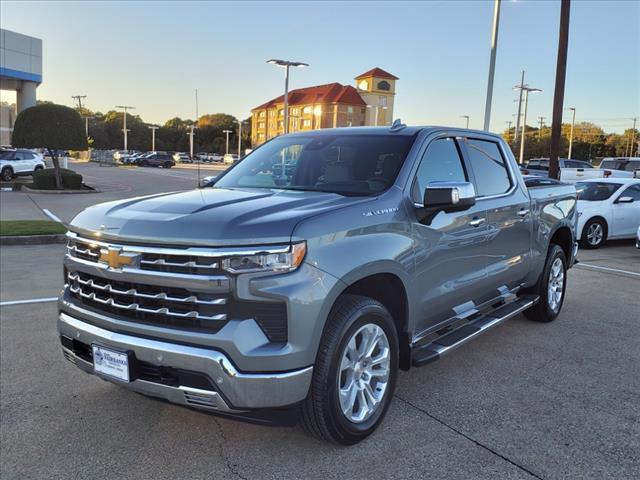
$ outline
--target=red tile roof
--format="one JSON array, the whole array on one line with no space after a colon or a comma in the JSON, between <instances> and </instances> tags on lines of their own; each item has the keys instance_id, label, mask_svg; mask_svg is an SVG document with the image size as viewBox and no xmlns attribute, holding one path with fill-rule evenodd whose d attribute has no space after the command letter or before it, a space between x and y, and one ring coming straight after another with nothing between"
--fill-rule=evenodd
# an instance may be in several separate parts
<instances>
[{"instance_id":1,"label":"red tile roof","mask_svg":"<svg viewBox=\"0 0 640 480\"><path fill-rule=\"evenodd\" d=\"M399 78L391 74L380 68L376 67L354 78L356 79L360 79L360 78L373 76L383 78L387 78L395 80L398 80Z\"/></svg>"},{"instance_id":2,"label":"red tile roof","mask_svg":"<svg viewBox=\"0 0 640 480\"><path fill-rule=\"evenodd\" d=\"M327 104L338 103L353 105L366 105L366 103L354 87L340 84L336 82L328 84L296 89L289 92L289 106L319 103ZM252 109L253 110L267 109L284 102L284 94Z\"/></svg>"}]
</instances>

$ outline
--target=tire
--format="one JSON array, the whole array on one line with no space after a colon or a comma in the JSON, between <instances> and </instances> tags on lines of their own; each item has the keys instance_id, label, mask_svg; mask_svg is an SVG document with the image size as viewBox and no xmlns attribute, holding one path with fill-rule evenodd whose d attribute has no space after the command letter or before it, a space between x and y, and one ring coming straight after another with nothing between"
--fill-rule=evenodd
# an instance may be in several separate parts
<instances>
[{"instance_id":1,"label":"tire","mask_svg":"<svg viewBox=\"0 0 640 480\"><path fill-rule=\"evenodd\" d=\"M148 165L149 164L145 161L146 162L141 162L137 165L140 167L147 167Z\"/></svg>"},{"instance_id":2,"label":"tire","mask_svg":"<svg viewBox=\"0 0 640 480\"><path fill-rule=\"evenodd\" d=\"M7 167L1 170L3 171L0 174L2 181L7 181L7 182L12 180L14 176L13 174L13 170L11 168Z\"/></svg>"},{"instance_id":3,"label":"tire","mask_svg":"<svg viewBox=\"0 0 640 480\"><path fill-rule=\"evenodd\" d=\"M608 231L606 222L600 218L593 218L587 222L583 228L580 244L583 248L590 249L596 249L601 247L605 242L607 237Z\"/></svg>"},{"instance_id":4,"label":"tire","mask_svg":"<svg viewBox=\"0 0 640 480\"><path fill-rule=\"evenodd\" d=\"M165 163L164 167L169 169L172 168L173 164L168 162L166 163Z\"/></svg>"},{"instance_id":5,"label":"tire","mask_svg":"<svg viewBox=\"0 0 640 480\"><path fill-rule=\"evenodd\" d=\"M33 173L31 174L36 174L34 173L40 170L43 170L43 167L39 165L35 167Z\"/></svg>"},{"instance_id":6,"label":"tire","mask_svg":"<svg viewBox=\"0 0 640 480\"><path fill-rule=\"evenodd\" d=\"M539 295L539 300L537 304L524 312L524 315L530 320L547 323L555 320L558 316L562 308L565 297L567 272L567 261L563 249L558 245L552 243L548 253L544 269L537 284L530 292Z\"/></svg>"},{"instance_id":7,"label":"tire","mask_svg":"<svg viewBox=\"0 0 640 480\"><path fill-rule=\"evenodd\" d=\"M309 394L301 406L301 424L307 432L323 440L345 445L352 445L361 441L373 432L382 421L391 402L395 388L398 369L398 336L392 316L382 304L368 297L353 295L342 295L337 301L330 313L319 347ZM367 338L376 339L370 355L361 361L360 349L364 350ZM344 403L350 405L343 414L339 393L344 382ZM376 396L374 403L367 393ZM354 365L340 369L345 364Z\"/></svg>"}]
</instances>

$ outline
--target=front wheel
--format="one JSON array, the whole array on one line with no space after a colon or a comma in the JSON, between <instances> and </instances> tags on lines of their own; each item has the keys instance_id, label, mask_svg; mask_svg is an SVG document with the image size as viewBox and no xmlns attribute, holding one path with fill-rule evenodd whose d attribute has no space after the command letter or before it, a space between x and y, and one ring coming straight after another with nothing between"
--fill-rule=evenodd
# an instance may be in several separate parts
<instances>
[{"instance_id":1,"label":"front wheel","mask_svg":"<svg viewBox=\"0 0 640 480\"><path fill-rule=\"evenodd\" d=\"M309 394L302 406L302 426L310 433L322 439L345 445L358 443L372 433L382 421L391 401L395 387L398 367L398 336L393 319L385 307L377 301L368 297L353 295L342 295L332 309L320 344Z\"/></svg>"},{"instance_id":2,"label":"front wheel","mask_svg":"<svg viewBox=\"0 0 640 480\"><path fill-rule=\"evenodd\" d=\"M1 175L0 175L3 181L11 181L13 178L13 171L9 167L2 169Z\"/></svg>"},{"instance_id":3,"label":"front wheel","mask_svg":"<svg viewBox=\"0 0 640 480\"><path fill-rule=\"evenodd\" d=\"M554 320L558 317L564 301L566 286L567 261L564 252L560 246L554 244L550 247L543 272L536 286L531 293L539 295L539 300L537 304L524 312L525 316L532 320L542 322L550 322Z\"/></svg>"}]
</instances>

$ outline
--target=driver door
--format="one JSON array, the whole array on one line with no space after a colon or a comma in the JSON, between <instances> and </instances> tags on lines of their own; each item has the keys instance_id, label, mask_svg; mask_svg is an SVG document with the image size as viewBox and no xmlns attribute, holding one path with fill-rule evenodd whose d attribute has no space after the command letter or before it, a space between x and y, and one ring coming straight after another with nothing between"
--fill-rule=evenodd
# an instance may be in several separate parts
<instances>
[{"instance_id":1,"label":"driver door","mask_svg":"<svg viewBox=\"0 0 640 480\"><path fill-rule=\"evenodd\" d=\"M419 337L436 329L446 321L458 315L465 317L480 302L487 277L487 251L488 233L485 207L476 204L466 210L454 212L438 211L421 219L424 209L416 208L412 220L412 234L414 238L415 264L414 284L415 297L419 299L416 309L416 332ZM426 148L413 181L411 194L414 204L422 204L423 191L429 183L439 181L471 182L457 139L449 137L433 139Z\"/></svg>"}]
</instances>

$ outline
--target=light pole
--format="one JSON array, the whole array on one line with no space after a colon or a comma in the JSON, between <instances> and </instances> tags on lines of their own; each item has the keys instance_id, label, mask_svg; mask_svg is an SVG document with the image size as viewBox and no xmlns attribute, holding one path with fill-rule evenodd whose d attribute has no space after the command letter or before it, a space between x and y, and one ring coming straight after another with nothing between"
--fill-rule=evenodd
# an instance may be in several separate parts
<instances>
[{"instance_id":1,"label":"light pole","mask_svg":"<svg viewBox=\"0 0 640 480\"><path fill-rule=\"evenodd\" d=\"M194 129L195 131L195 127L194 125L190 125L190 131L186 134L189 135L190 139L190 158L192 161L194 157L193 152L194 147L194 143L193 139L195 134Z\"/></svg>"},{"instance_id":2,"label":"light pole","mask_svg":"<svg viewBox=\"0 0 640 480\"><path fill-rule=\"evenodd\" d=\"M489 74L485 107L484 124L484 130L489 131L491 111L492 98L494 78L498 37L498 33L500 9L500 0L494 0L494 6L493 25L491 41L491 49Z\"/></svg>"},{"instance_id":3,"label":"light pole","mask_svg":"<svg viewBox=\"0 0 640 480\"><path fill-rule=\"evenodd\" d=\"M465 118L466 120L466 127L468 130L469 126L469 119L470 119L469 115L463 115L459 117L461 118Z\"/></svg>"},{"instance_id":4,"label":"light pole","mask_svg":"<svg viewBox=\"0 0 640 480\"><path fill-rule=\"evenodd\" d=\"M127 140L128 142L127 132L129 131L127 128L127 110L131 109L135 109L137 107L129 106L125 106L121 105L119 106L115 106L115 108L119 108L123 109L124 119L123 123L124 143L124 151L128 151L128 145Z\"/></svg>"},{"instance_id":5,"label":"light pole","mask_svg":"<svg viewBox=\"0 0 640 480\"><path fill-rule=\"evenodd\" d=\"M156 153L155 152L155 144L156 130L160 127L156 126L149 126L148 129L149 127L152 131L152 152Z\"/></svg>"},{"instance_id":6,"label":"light pole","mask_svg":"<svg viewBox=\"0 0 640 480\"><path fill-rule=\"evenodd\" d=\"M226 135L226 154L229 154L229 134L233 132L230 130L223 130L223 134L224 132Z\"/></svg>"},{"instance_id":7,"label":"light pole","mask_svg":"<svg viewBox=\"0 0 640 480\"><path fill-rule=\"evenodd\" d=\"M507 143L510 143L510 139L509 141L510 136L510 132L511 126L513 122L511 121L504 122L508 124L507 135Z\"/></svg>"},{"instance_id":8,"label":"light pole","mask_svg":"<svg viewBox=\"0 0 640 480\"><path fill-rule=\"evenodd\" d=\"M517 113L516 124L514 135L514 142L516 142L518 138L520 128L521 110L522 105L523 89L525 85L524 82L525 72L523 69L520 84L515 86L514 89L518 89L519 91L518 109Z\"/></svg>"},{"instance_id":9,"label":"light pole","mask_svg":"<svg viewBox=\"0 0 640 480\"><path fill-rule=\"evenodd\" d=\"M289 72L289 67L305 67L309 66L307 63L292 61L273 59L269 59L266 63L272 64L284 68L285 72L285 79L284 102L284 134L288 133L289 129L288 120L289 119L288 112L288 94Z\"/></svg>"},{"instance_id":10,"label":"light pole","mask_svg":"<svg viewBox=\"0 0 640 480\"><path fill-rule=\"evenodd\" d=\"M539 132L539 138L541 141L542 137L542 129L544 125L544 121L546 118L547 117L539 116L539 125L540 123Z\"/></svg>"},{"instance_id":11,"label":"light pole","mask_svg":"<svg viewBox=\"0 0 640 480\"><path fill-rule=\"evenodd\" d=\"M529 92L540 92L543 90L536 88L532 88L527 85L524 85L515 87L519 89L524 93L524 111L522 127L521 138L520 150L519 155L519 162L522 166L524 158L524 145L526 130L526 121L528 106L528 96Z\"/></svg>"},{"instance_id":12,"label":"light pole","mask_svg":"<svg viewBox=\"0 0 640 480\"><path fill-rule=\"evenodd\" d=\"M634 144L635 142L635 135L636 127L637 117L633 117L635 118L632 118L633 122L632 136L631 139L629 156L631 157L635 156L633 154L635 146Z\"/></svg>"},{"instance_id":13,"label":"light pole","mask_svg":"<svg viewBox=\"0 0 640 480\"><path fill-rule=\"evenodd\" d=\"M570 131L569 145L568 154L568 159L572 159L572 145L575 122L575 119L576 111L575 107L569 107L568 109L572 111L572 121Z\"/></svg>"},{"instance_id":14,"label":"light pole","mask_svg":"<svg viewBox=\"0 0 640 480\"><path fill-rule=\"evenodd\" d=\"M241 151L242 133L242 126L245 122L239 119L238 124L238 161L241 157Z\"/></svg>"}]
</instances>

